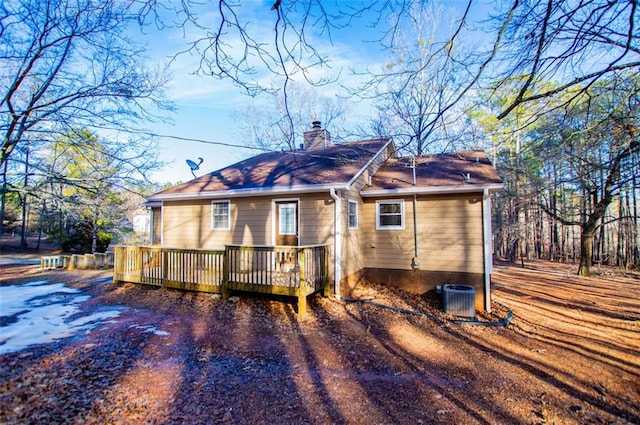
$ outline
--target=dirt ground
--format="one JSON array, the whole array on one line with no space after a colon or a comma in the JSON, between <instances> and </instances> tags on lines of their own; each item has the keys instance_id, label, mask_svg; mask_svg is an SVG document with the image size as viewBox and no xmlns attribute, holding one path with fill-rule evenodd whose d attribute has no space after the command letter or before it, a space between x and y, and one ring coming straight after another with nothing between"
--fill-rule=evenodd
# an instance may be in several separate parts
<instances>
[{"instance_id":1,"label":"dirt ground","mask_svg":"<svg viewBox=\"0 0 640 425\"><path fill-rule=\"evenodd\" d=\"M0 356L0 424L137 424L234 424L639 424L640 416L640 275L600 269L592 278L577 278L574 266L532 261L524 268L514 265L496 265L494 276L494 310L500 319L511 309L515 316L507 328L452 323L435 302L380 286L362 288L360 295L380 303L421 312L422 316L410 315L370 304L348 303L317 297L310 300L310 314L299 319L287 301L241 295L237 303L225 303L209 295L151 288L133 284L87 283L110 272L90 271L38 273L37 266L1 266L0 285L45 279L64 282L93 296L81 306L86 311L125 305L122 315L86 334ZM162 332L146 332L151 327Z\"/></svg>"}]
</instances>

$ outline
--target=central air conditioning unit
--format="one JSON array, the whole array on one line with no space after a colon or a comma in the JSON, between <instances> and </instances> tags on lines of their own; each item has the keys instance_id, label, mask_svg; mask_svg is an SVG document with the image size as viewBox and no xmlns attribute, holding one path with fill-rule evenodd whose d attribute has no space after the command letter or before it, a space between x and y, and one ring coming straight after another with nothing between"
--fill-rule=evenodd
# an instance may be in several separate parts
<instances>
[{"instance_id":1,"label":"central air conditioning unit","mask_svg":"<svg viewBox=\"0 0 640 425\"><path fill-rule=\"evenodd\" d=\"M443 285L443 307L445 313L457 316L475 318L475 288L469 285L451 284Z\"/></svg>"}]
</instances>

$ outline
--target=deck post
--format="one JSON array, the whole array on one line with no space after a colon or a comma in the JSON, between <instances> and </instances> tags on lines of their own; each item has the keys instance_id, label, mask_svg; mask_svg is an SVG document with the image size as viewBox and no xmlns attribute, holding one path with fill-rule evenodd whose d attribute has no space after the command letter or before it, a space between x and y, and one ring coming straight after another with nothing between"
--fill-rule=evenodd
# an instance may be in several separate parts
<instances>
[{"instance_id":1,"label":"deck post","mask_svg":"<svg viewBox=\"0 0 640 425\"><path fill-rule=\"evenodd\" d=\"M297 311L298 315L302 317L306 314L307 306L307 302L306 279L305 272L306 274L305 261L305 252L304 248L302 249L298 249L297 259L299 263L299 276L300 276L297 289L298 295Z\"/></svg>"},{"instance_id":2,"label":"deck post","mask_svg":"<svg viewBox=\"0 0 640 425\"><path fill-rule=\"evenodd\" d=\"M329 277L329 259L328 250L326 246L322 247L323 269L324 274L323 278L324 282L323 295L325 297L330 297L331 291L331 281ZM339 299L340 294L337 294Z\"/></svg>"},{"instance_id":3,"label":"deck post","mask_svg":"<svg viewBox=\"0 0 640 425\"><path fill-rule=\"evenodd\" d=\"M230 269L229 265L231 260L230 257L230 248L227 246L225 246L225 252L223 258L223 273L221 287L222 299L226 302L229 298L230 292L228 288L229 277Z\"/></svg>"},{"instance_id":4,"label":"deck post","mask_svg":"<svg viewBox=\"0 0 640 425\"><path fill-rule=\"evenodd\" d=\"M136 247L136 265L137 275L138 281L142 282L142 278L144 275L144 273L143 250L141 246L137 246L139 247Z\"/></svg>"},{"instance_id":5,"label":"deck post","mask_svg":"<svg viewBox=\"0 0 640 425\"><path fill-rule=\"evenodd\" d=\"M161 269L160 273L161 279L161 285L163 288L168 280L169 274L169 254L166 250L160 249L160 255Z\"/></svg>"},{"instance_id":6,"label":"deck post","mask_svg":"<svg viewBox=\"0 0 640 425\"><path fill-rule=\"evenodd\" d=\"M298 293L297 312L298 316L302 317L306 315L307 307L307 302L306 293L303 288L298 288Z\"/></svg>"},{"instance_id":7,"label":"deck post","mask_svg":"<svg viewBox=\"0 0 640 425\"><path fill-rule=\"evenodd\" d=\"M119 277L121 272L121 253L124 249L125 248L119 246L115 246L114 249L114 255L113 259L114 264L113 273L113 283L117 285L118 284L120 283Z\"/></svg>"},{"instance_id":8,"label":"deck post","mask_svg":"<svg viewBox=\"0 0 640 425\"><path fill-rule=\"evenodd\" d=\"M328 278L324 278L323 283L323 288L322 295L325 299L326 298L330 297L331 293L330 287L331 288L330 282Z\"/></svg>"}]
</instances>

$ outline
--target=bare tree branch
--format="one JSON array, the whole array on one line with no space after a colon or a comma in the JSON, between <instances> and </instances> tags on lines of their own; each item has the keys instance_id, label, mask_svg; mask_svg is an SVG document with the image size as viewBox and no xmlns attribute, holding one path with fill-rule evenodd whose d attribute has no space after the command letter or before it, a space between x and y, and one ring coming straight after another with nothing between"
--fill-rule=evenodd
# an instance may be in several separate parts
<instances>
[{"instance_id":1,"label":"bare tree branch","mask_svg":"<svg viewBox=\"0 0 640 425\"><path fill-rule=\"evenodd\" d=\"M161 72L155 73L143 67L142 50L132 47L131 41L124 35L130 23L138 18L119 0L99 1L85 0L71 2L22 0L3 4L2 39L0 57L6 64L0 72L0 113L3 117L0 127L2 135L2 149L0 153L0 164L4 163L19 144L32 133L66 128L81 127L87 124L108 123L126 128L128 124L143 119L153 119L155 110L171 107L162 97L162 87L167 82Z\"/></svg>"},{"instance_id":2,"label":"bare tree branch","mask_svg":"<svg viewBox=\"0 0 640 425\"><path fill-rule=\"evenodd\" d=\"M529 76L523 83L516 98L498 115L499 120L504 118L520 104L544 98L551 98L575 88L574 95L585 93L593 83L622 70L640 68L640 38L635 33L638 23L636 1L602 1L596 0L584 1L576 4L562 0L547 0L543 14L537 12L539 4L533 3L520 8L511 26L507 43L530 42L522 48L512 49L512 54L505 53L503 62L510 75L514 73L523 73ZM557 79L559 83L553 89L538 91L530 91L532 81L549 81ZM526 50L535 41L537 45L536 49Z\"/></svg>"}]
</instances>

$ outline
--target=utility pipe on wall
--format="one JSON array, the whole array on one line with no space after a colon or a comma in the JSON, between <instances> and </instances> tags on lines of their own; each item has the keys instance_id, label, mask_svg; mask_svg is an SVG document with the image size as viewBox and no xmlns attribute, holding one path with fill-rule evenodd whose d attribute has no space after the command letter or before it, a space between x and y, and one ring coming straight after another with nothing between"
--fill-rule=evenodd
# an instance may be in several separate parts
<instances>
[{"instance_id":1,"label":"utility pipe on wall","mask_svg":"<svg viewBox=\"0 0 640 425\"><path fill-rule=\"evenodd\" d=\"M417 218L417 196L415 193L413 196L413 217L414 239L414 256L413 265L416 269L419 265L418 254L418 241Z\"/></svg>"},{"instance_id":2,"label":"utility pipe on wall","mask_svg":"<svg viewBox=\"0 0 640 425\"><path fill-rule=\"evenodd\" d=\"M414 242L414 257L412 261L412 268L416 269L419 267L420 263L418 256L419 255L418 244L417 216L417 194L414 193L413 198L413 220ZM417 185L416 172L416 162L415 157L412 157L413 186L415 187Z\"/></svg>"},{"instance_id":3,"label":"utility pipe on wall","mask_svg":"<svg viewBox=\"0 0 640 425\"><path fill-rule=\"evenodd\" d=\"M341 209L341 197L336 193L335 188L330 188L330 194L334 201L334 275L334 289L336 298L340 301L340 284L342 271L341 266L342 238Z\"/></svg>"}]
</instances>

